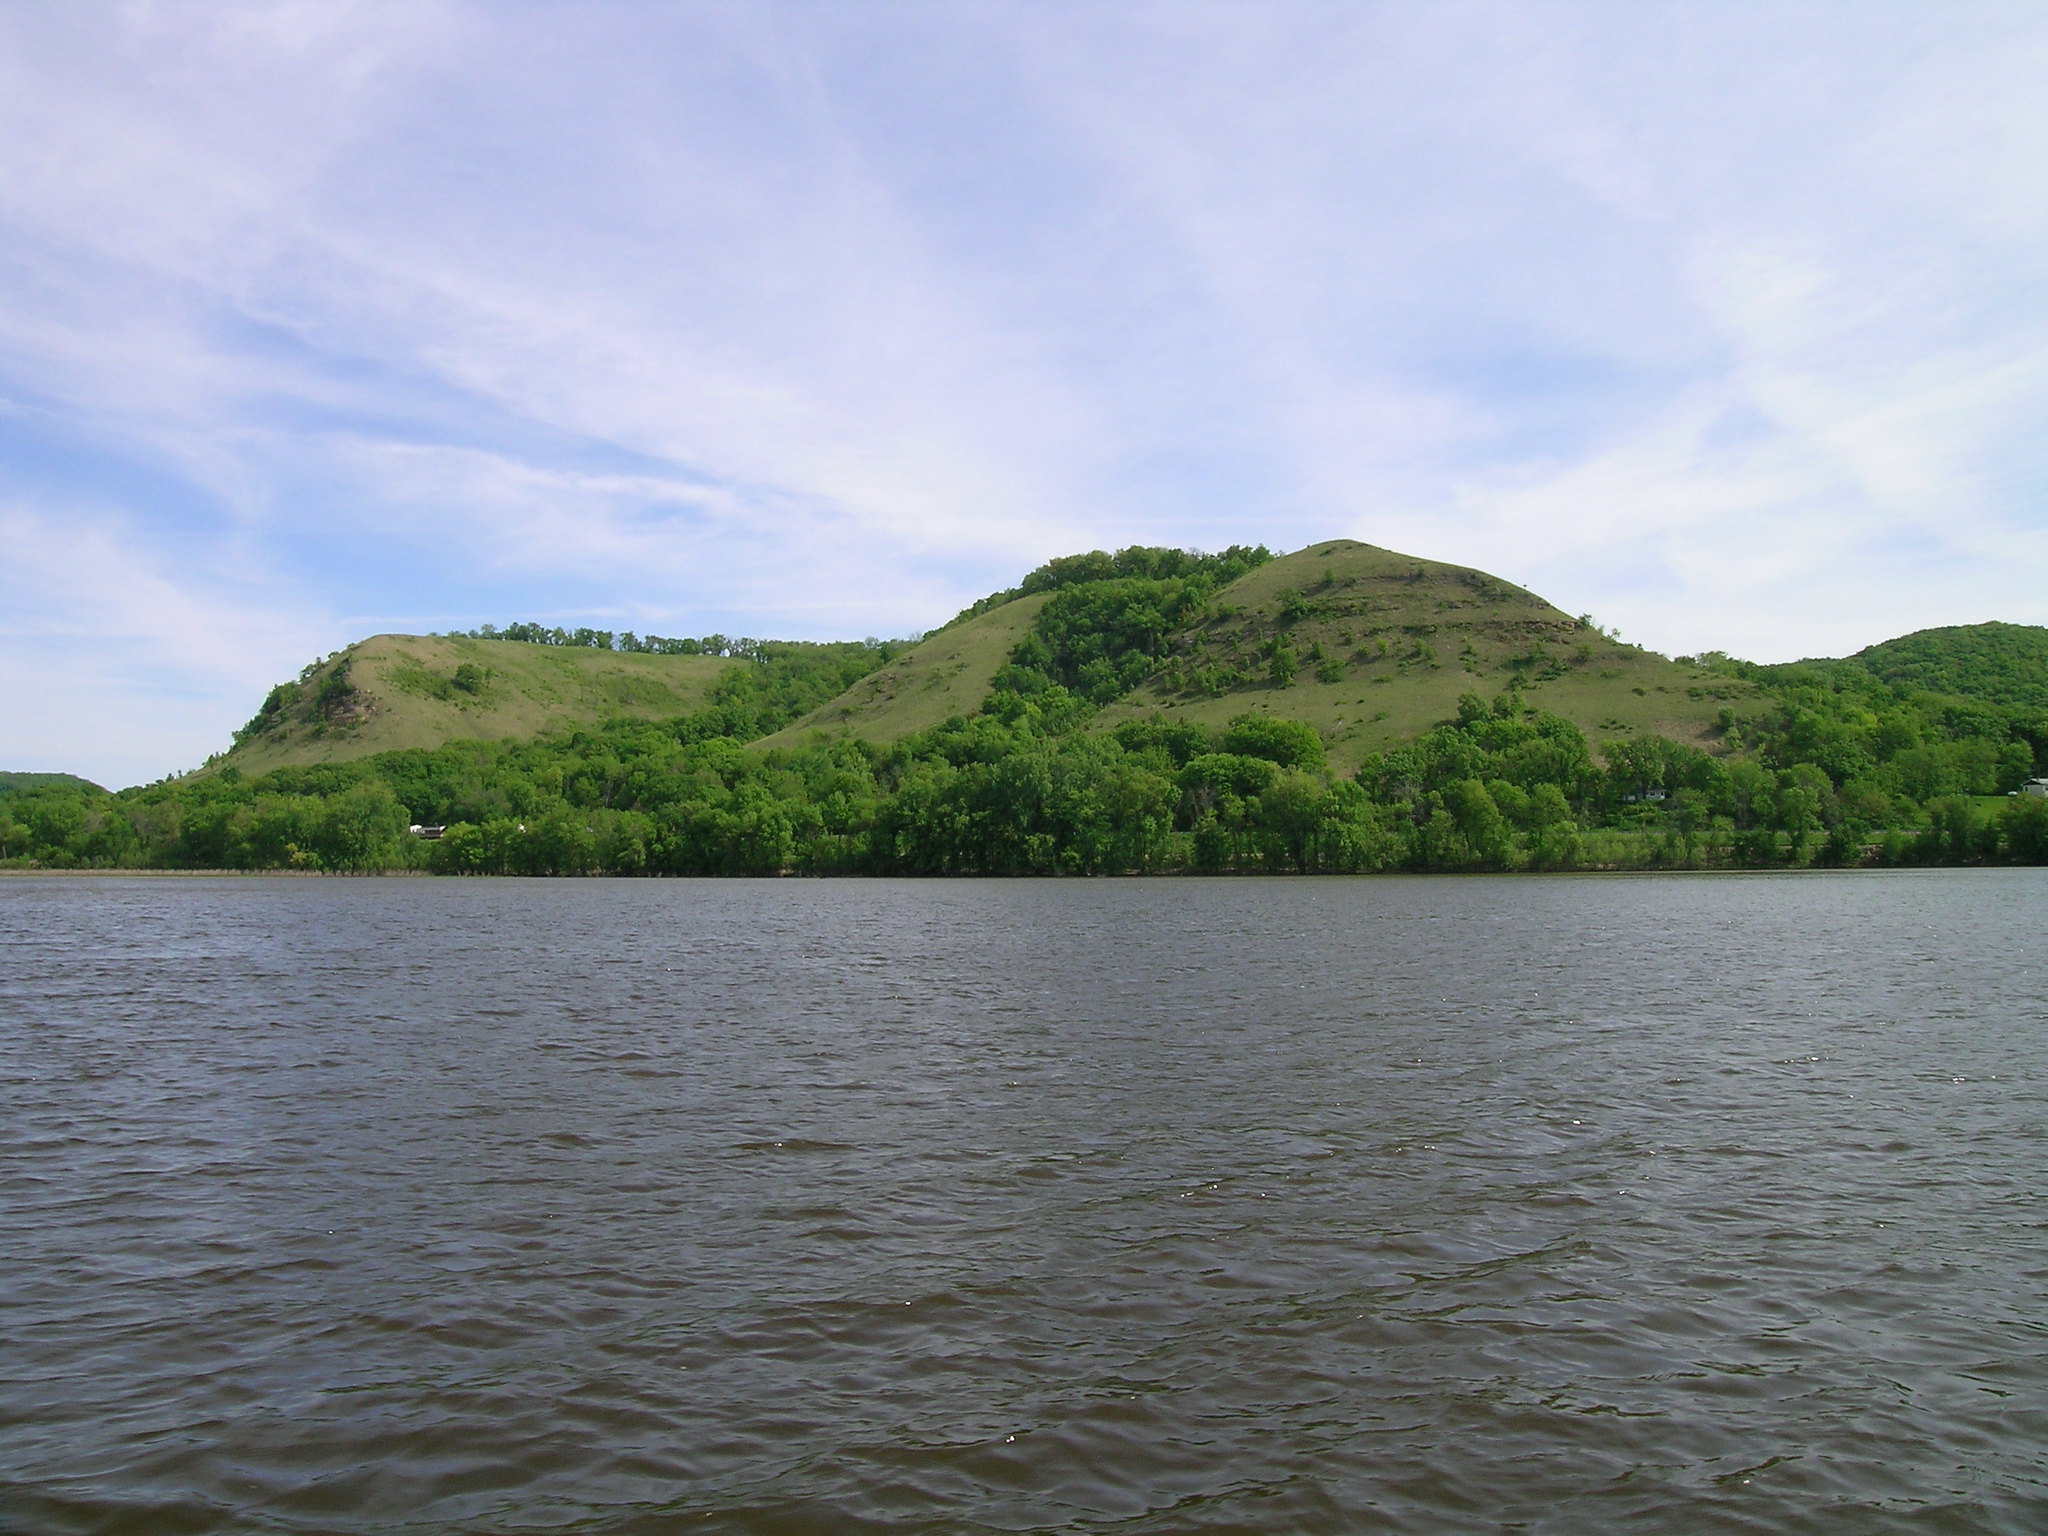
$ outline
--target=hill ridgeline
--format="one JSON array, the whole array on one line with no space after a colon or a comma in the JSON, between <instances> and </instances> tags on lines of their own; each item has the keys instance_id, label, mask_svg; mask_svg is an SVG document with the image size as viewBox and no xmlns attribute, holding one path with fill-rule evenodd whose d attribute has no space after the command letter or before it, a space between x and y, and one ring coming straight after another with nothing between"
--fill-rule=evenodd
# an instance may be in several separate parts
<instances>
[{"instance_id":1,"label":"hill ridgeline","mask_svg":"<svg viewBox=\"0 0 2048 1536\"><path fill-rule=\"evenodd\" d=\"M1747 867L2048 860L2048 657L2048 629L1999 623L1923 631L1845 657L1763 667L1715 653L1673 660L1636 647L1492 574L1339 539L1283 556L1244 546L1213 555L1141 547L1054 560L915 642L655 641L527 625L460 636L375 636L320 661L272 692L229 750L186 779L110 794L79 782L0 782L0 867L158 867L548 874L1001 874Z\"/></svg>"}]
</instances>

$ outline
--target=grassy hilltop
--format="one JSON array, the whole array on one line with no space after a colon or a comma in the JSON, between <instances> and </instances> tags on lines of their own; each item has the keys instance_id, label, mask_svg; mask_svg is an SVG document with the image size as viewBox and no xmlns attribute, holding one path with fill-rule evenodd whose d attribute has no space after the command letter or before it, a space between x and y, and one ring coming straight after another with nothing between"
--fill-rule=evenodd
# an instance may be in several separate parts
<instances>
[{"instance_id":1,"label":"grassy hilltop","mask_svg":"<svg viewBox=\"0 0 2048 1536\"><path fill-rule=\"evenodd\" d=\"M1104 710L1104 726L1153 713L1218 727L1247 709L1309 723L1325 738L1332 765L1347 769L1456 715L1461 694L1517 688L1528 706L1564 717L1595 739L1646 732L1685 742L1710 742L1723 709L1755 702L1756 690L1746 683L1685 666L1612 638L1511 583L1475 570L1410 557L1342 539L1273 560L1218 593L1212 614L1172 636L1162 665L1133 691Z\"/></svg>"},{"instance_id":2,"label":"grassy hilltop","mask_svg":"<svg viewBox=\"0 0 2048 1536\"><path fill-rule=\"evenodd\" d=\"M978 709L1054 606L1086 610L1068 616L1068 649L1085 658L1063 672L1058 655L1040 676L1082 689L1101 707L1091 726L1104 731L1151 715L1217 728L1247 711L1305 722L1323 737L1331 766L1345 770L1456 715L1461 694L1518 688L1528 706L1563 716L1597 739L1647 733L1695 743L1712 741L1724 709L1755 704L1759 690L1747 680L1677 663L1614 639L1499 577L1339 539L1263 562L1197 601L1179 606L1165 583L1117 577L1024 596L967 616L762 744L788 747L815 730L885 745ZM1080 674L1091 665L1108 668L1108 685L1084 685Z\"/></svg>"},{"instance_id":3,"label":"grassy hilltop","mask_svg":"<svg viewBox=\"0 0 2048 1536\"><path fill-rule=\"evenodd\" d=\"M276 687L223 760L250 774L281 766L343 761L392 750L437 747L455 739L535 738L548 731L595 725L614 717L654 719L686 714L700 707L718 677L741 662L707 655L656 655L484 639L384 634L358 642L306 669L297 682Z\"/></svg>"}]
</instances>

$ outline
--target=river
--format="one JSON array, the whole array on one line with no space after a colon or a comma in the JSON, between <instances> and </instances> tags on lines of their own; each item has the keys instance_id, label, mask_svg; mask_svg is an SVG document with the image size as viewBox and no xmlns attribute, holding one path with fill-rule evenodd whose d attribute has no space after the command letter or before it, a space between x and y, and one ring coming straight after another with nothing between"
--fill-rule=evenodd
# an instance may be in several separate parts
<instances>
[{"instance_id":1,"label":"river","mask_svg":"<svg viewBox=\"0 0 2048 1536\"><path fill-rule=\"evenodd\" d=\"M2026 1533L2048 1526L2048 870L1726 876L1032 881L649 881L44 877L0 881L0 1528L37 1533L1493 1532Z\"/></svg>"}]
</instances>

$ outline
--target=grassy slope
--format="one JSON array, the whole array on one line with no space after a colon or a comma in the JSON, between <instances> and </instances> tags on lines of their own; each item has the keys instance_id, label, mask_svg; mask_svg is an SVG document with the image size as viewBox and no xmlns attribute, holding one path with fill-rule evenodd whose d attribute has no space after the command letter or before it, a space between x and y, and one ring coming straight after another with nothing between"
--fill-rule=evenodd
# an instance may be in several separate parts
<instances>
[{"instance_id":1,"label":"grassy slope","mask_svg":"<svg viewBox=\"0 0 2048 1536\"><path fill-rule=\"evenodd\" d=\"M1262 682L1212 699L1175 692L1156 678L1103 711L1101 726L1154 713L1217 725L1250 710L1303 720L1324 734L1334 767L1348 771L1368 753L1394 746L1453 716L1460 693L1496 696L1513 678L1506 661L1534 647L1566 664L1563 675L1545 682L1532 675L1524 691L1529 703L1572 719L1595 741L1647 731L1686 741L1707 742L1719 709L1753 705L1761 696L1748 685L1693 669L1602 636L1525 590L1480 572L1410 557L1350 540L1325 542L1253 570L1218 594L1217 604L1242 611L1209 622L1177 642L1181 651L1218 660L1233 658L1263 674L1258 645L1279 629L1282 592L1298 590L1316 611L1284 628L1299 654L1318 642L1344 665L1340 681L1323 683L1304 659L1293 687L1281 688Z\"/></svg>"},{"instance_id":2,"label":"grassy slope","mask_svg":"<svg viewBox=\"0 0 2048 1536\"><path fill-rule=\"evenodd\" d=\"M1479 572L1339 539L1262 565L1217 594L1220 615L1175 638L1173 659L1244 666L1260 680L1213 698L1175 688L1170 668L1100 713L1097 729L1154 713L1219 725L1248 710L1304 720L1324 734L1334 767L1348 771L1370 752L1397 745L1454 715L1460 693L1495 696L1516 676L1507 661L1535 651L1560 663L1555 678L1529 673L1527 702L1572 719L1595 741L1644 731L1707 743L1721 708L1754 709L1763 697L1752 685L1692 669L1601 636L1522 588ZM532 737L549 728L594 724L614 716L661 718L694 710L730 659L632 654L497 641L382 635L351 646L312 675L282 728L253 739L221 759L250 772L467 738ZM817 732L890 743L982 706L993 678L1047 601L1042 594L1019 599L939 633L757 746L793 746ZM325 720L311 702L323 678L345 663L359 698L335 721ZM1302 659L1292 687L1270 685L1259 647L1283 632ZM486 683L475 696L448 686L463 661L487 669ZM1322 682L1306 653L1315 643L1343 665L1339 680ZM1283 593L1299 592L1312 611L1290 623L1282 617Z\"/></svg>"},{"instance_id":3,"label":"grassy slope","mask_svg":"<svg viewBox=\"0 0 2048 1536\"><path fill-rule=\"evenodd\" d=\"M1030 628L1047 595L1039 594L1016 600L936 634L868 676L830 702L756 744L765 747L798 745L814 732L853 736L884 745L928 729L952 716L975 713L986 699L994 676Z\"/></svg>"},{"instance_id":4,"label":"grassy slope","mask_svg":"<svg viewBox=\"0 0 2048 1536\"><path fill-rule=\"evenodd\" d=\"M253 773L279 766L343 760L400 748L433 747L454 739L530 738L550 728L593 725L612 717L664 718L697 709L717 675L737 663L727 658L653 655L512 642L381 634L351 646L320 667L303 691L309 698L329 672L346 663L360 702L335 723L324 720L308 703L291 710L283 727L239 745L219 762ZM466 661L486 669L485 682L474 696L448 686L456 667Z\"/></svg>"},{"instance_id":5,"label":"grassy slope","mask_svg":"<svg viewBox=\"0 0 2048 1536\"><path fill-rule=\"evenodd\" d=\"M1341 681L1325 684L1305 660L1292 687L1281 689L1262 681L1213 699L1177 692L1156 678L1101 712L1098 729L1154 713L1219 725L1249 710L1308 721L1326 736L1334 766L1349 770L1367 754L1412 738L1455 714L1458 695L1470 691L1492 698L1511 681L1507 658L1538 648L1566 663L1562 676L1526 684L1528 702L1572 719L1595 741L1649 731L1688 741L1708 741L1720 708L1755 706L1762 696L1750 685L1683 666L1603 636L1517 586L1483 574L1340 539L1260 566L1218 594L1218 605L1239 610L1177 638L1177 649L1215 661L1235 660L1265 676L1258 645L1283 627L1300 654L1316 642L1344 662ZM818 729L886 744L981 706L992 679L1046 601L1041 595L1009 603L925 642L761 745L794 745ZM1287 626L1280 623L1281 596L1288 588L1301 592L1317 611ZM1415 653L1418 643L1435 652L1433 661Z\"/></svg>"}]
</instances>

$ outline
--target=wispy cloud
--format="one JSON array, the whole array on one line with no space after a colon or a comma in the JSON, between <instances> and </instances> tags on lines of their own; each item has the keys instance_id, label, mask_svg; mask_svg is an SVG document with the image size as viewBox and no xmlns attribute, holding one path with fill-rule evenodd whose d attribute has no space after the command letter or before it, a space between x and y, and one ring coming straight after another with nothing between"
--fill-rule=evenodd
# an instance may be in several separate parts
<instances>
[{"instance_id":1,"label":"wispy cloud","mask_svg":"<svg viewBox=\"0 0 2048 1536\"><path fill-rule=\"evenodd\" d=\"M0 642L8 665L0 669L0 710L9 754L30 767L67 767L121 785L192 767L226 745L226 731L250 716L269 685L282 679L275 657L295 655L308 661L350 639L312 616L317 610L259 573L223 571L214 560L177 561L122 514L74 506L0 504Z\"/></svg>"},{"instance_id":2,"label":"wispy cloud","mask_svg":"<svg viewBox=\"0 0 2048 1536\"><path fill-rule=\"evenodd\" d=\"M1494 569L1669 651L1719 646L1764 657L1845 650L1927 622L2048 618L2042 419L2048 403L2048 23L2035 6L1325 5L505 7L337 4L14 7L0 13L0 526L8 603L0 678L21 764L147 775L196 762L277 678L358 628L584 616L640 629L844 634L921 628L1049 554L1130 540L1295 545L1340 532ZM190 688L179 713L148 706L167 655Z\"/></svg>"}]
</instances>

